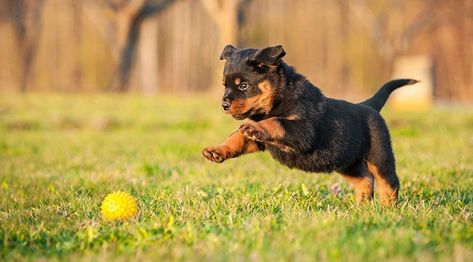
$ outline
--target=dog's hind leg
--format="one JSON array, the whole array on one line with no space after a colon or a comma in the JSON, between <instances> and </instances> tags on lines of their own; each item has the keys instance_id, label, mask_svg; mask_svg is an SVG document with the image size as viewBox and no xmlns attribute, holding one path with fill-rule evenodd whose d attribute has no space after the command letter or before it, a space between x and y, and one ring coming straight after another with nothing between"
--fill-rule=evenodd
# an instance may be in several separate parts
<instances>
[{"instance_id":1,"label":"dog's hind leg","mask_svg":"<svg viewBox=\"0 0 473 262\"><path fill-rule=\"evenodd\" d=\"M397 201L400 185L399 180L396 174L395 161L394 155L393 153L388 129L384 121L380 116L377 116L372 118L369 124L370 127L371 145L369 152L366 159L366 164L369 171L375 179L381 203L384 206L394 205Z\"/></svg>"},{"instance_id":2,"label":"dog's hind leg","mask_svg":"<svg viewBox=\"0 0 473 262\"><path fill-rule=\"evenodd\" d=\"M372 175L368 171L366 165L363 161L361 161L340 172L340 173L349 183L355 190L355 198L357 203L360 204L360 203L372 200L373 196L373 179Z\"/></svg>"}]
</instances>

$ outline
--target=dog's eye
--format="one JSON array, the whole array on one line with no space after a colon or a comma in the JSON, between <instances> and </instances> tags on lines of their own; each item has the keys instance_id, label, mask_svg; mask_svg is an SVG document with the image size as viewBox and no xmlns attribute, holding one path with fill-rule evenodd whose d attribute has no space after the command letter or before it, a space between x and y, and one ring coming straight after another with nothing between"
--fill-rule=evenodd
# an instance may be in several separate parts
<instances>
[{"instance_id":1,"label":"dog's eye","mask_svg":"<svg viewBox=\"0 0 473 262\"><path fill-rule=\"evenodd\" d=\"M239 90L244 91L248 89L249 85L247 82L242 82L238 87Z\"/></svg>"}]
</instances>

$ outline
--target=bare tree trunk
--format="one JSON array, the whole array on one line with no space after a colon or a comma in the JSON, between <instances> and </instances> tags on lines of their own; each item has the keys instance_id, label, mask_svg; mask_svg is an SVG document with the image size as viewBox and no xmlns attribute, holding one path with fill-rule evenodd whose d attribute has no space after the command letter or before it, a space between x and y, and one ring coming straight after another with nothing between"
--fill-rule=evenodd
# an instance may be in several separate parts
<instances>
[{"instance_id":1,"label":"bare tree trunk","mask_svg":"<svg viewBox=\"0 0 473 262\"><path fill-rule=\"evenodd\" d=\"M348 2L344 1L339 2L340 20L340 32L341 40L340 42L342 46L341 58L340 79L340 84L339 95L344 96L345 92L348 88L349 84L349 67L348 54L347 50L349 50L349 13Z\"/></svg>"},{"instance_id":2,"label":"bare tree trunk","mask_svg":"<svg viewBox=\"0 0 473 262\"><path fill-rule=\"evenodd\" d=\"M112 6L117 11L118 21L118 29L117 48L119 53L118 64L108 89L111 90L115 90L123 92L129 90L129 84L130 76L136 56L136 50L140 40L141 35L140 32L143 22L147 19L158 14L170 6L170 4L176 0L154 0L132 0L124 2L114 6L112 1Z\"/></svg>"},{"instance_id":3,"label":"bare tree trunk","mask_svg":"<svg viewBox=\"0 0 473 262\"><path fill-rule=\"evenodd\" d=\"M241 0L201 0L204 7L217 26L219 34L217 47L221 50L217 51L220 52L228 44L238 45L238 10ZM213 85L216 86L220 83L222 78L223 63L217 63L214 70L213 76Z\"/></svg>"},{"instance_id":4,"label":"bare tree trunk","mask_svg":"<svg viewBox=\"0 0 473 262\"><path fill-rule=\"evenodd\" d=\"M81 59L80 59L82 40L82 3L76 1L72 1L71 3L73 11L73 18L74 24L73 22L74 52L74 60L73 79L74 91L79 91L83 87L82 80L83 75Z\"/></svg>"},{"instance_id":5,"label":"bare tree trunk","mask_svg":"<svg viewBox=\"0 0 473 262\"><path fill-rule=\"evenodd\" d=\"M118 61L113 77L108 88L110 90L120 91L123 92L128 90L129 79L131 70L135 57L135 53L139 37L140 26L142 21L137 17L130 16L128 13L118 14L117 47L118 51L115 52L119 54Z\"/></svg>"},{"instance_id":6,"label":"bare tree trunk","mask_svg":"<svg viewBox=\"0 0 473 262\"><path fill-rule=\"evenodd\" d=\"M468 48L471 47L471 43L468 47L465 37L467 35L466 26L467 25L466 18L468 15L465 10L468 9L464 1L459 1L453 5L454 12L452 12L451 19L454 25L452 34L454 35L456 45L452 49L452 57L455 57L457 62L449 64L458 68L454 71L457 72L458 78L456 82L458 86L457 90L456 98L459 100L467 101L472 98L473 94L471 83L472 83L472 74L471 69L472 65L471 60L467 58L468 56Z\"/></svg>"},{"instance_id":7,"label":"bare tree trunk","mask_svg":"<svg viewBox=\"0 0 473 262\"><path fill-rule=\"evenodd\" d=\"M7 4L9 8L10 20L12 21L16 37L19 52L21 69L21 73L19 85L19 89L24 92L29 88L29 84L32 71L32 67L35 57L38 45L42 22L41 20L42 10L44 4L44 0L8 0Z\"/></svg>"},{"instance_id":8,"label":"bare tree trunk","mask_svg":"<svg viewBox=\"0 0 473 262\"><path fill-rule=\"evenodd\" d=\"M253 0L240 0L239 9L238 7L237 14L237 31L238 29L237 36L237 44L240 45L244 44L242 38L242 28L246 25L247 21L247 17L246 13L248 12L248 9L252 1Z\"/></svg>"},{"instance_id":9,"label":"bare tree trunk","mask_svg":"<svg viewBox=\"0 0 473 262\"><path fill-rule=\"evenodd\" d=\"M143 92L147 94L154 94L158 92L158 76L157 78L158 70L158 24L156 19L152 18L144 22L141 29L142 37L139 46L139 60L141 71L141 81Z\"/></svg>"},{"instance_id":10,"label":"bare tree trunk","mask_svg":"<svg viewBox=\"0 0 473 262\"><path fill-rule=\"evenodd\" d=\"M321 1L321 15L323 19L323 24L321 25L322 29L322 42L320 56L322 67L325 73L320 76L322 84L328 87L328 76L327 72L328 66L328 56L329 52L328 39L328 24L329 24L327 12L328 12L328 7L327 9L328 2L326 1Z\"/></svg>"}]
</instances>

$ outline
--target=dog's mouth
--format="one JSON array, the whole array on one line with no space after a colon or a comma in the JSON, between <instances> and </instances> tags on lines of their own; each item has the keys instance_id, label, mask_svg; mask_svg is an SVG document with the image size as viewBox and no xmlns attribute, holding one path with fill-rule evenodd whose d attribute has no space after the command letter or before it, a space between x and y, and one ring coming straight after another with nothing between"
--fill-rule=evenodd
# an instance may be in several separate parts
<instances>
[{"instance_id":1,"label":"dog's mouth","mask_svg":"<svg viewBox=\"0 0 473 262\"><path fill-rule=\"evenodd\" d=\"M267 113L264 109L257 106L255 107L248 106L248 104L244 101L234 100L229 108L225 109L224 108L225 113L230 114L234 119L238 120L242 120L247 118L251 118L267 115Z\"/></svg>"},{"instance_id":2,"label":"dog's mouth","mask_svg":"<svg viewBox=\"0 0 473 262\"><path fill-rule=\"evenodd\" d=\"M247 112L239 114L234 114L227 112L228 113L235 119L238 120L242 120L249 117L251 115Z\"/></svg>"},{"instance_id":3,"label":"dog's mouth","mask_svg":"<svg viewBox=\"0 0 473 262\"><path fill-rule=\"evenodd\" d=\"M248 119L246 118L255 119L259 119L264 118L265 114L266 115L265 113L261 113L260 110L252 108L253 109L249 109L249 110L242 113L234 113L226 111L235 119L238 120Z\"/></svg>"},{"instance_id":4,"label":"dog's mouth","mask_svg":"<svg viewBox=\"0 0 473 262\"><path fill-rule=\"evenodd\" d=\"M224 108L224 112L231 115L234 119L238 120L242 120L249 117L253 114L254 109L252 108L248 108L246 104L241 101L235 100L229 108L225 109Z\"/></svg>"}]
</instances>

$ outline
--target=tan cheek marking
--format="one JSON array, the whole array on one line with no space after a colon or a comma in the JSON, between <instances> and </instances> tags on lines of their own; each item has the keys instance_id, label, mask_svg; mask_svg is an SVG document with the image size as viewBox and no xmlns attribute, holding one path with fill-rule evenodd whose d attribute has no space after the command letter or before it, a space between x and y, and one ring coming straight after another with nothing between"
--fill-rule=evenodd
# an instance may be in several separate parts
<instances>
[{"instance_id":1,"label":"tan cheek marking","mask_svg":"<svg viewBox=\"0 0 473 262\"><path fill-rule=\"evenodd\" d=\"M273 94L273 89L269 81L265 79L265 81L259 83L257 87L261 90L261 94L257 96L245 99L239 100L234 100L230 109L230 113L237 114L247 113L246 112L252 109L261 109L264 113L268 113L272 108L273 98L274 92ZM240 79L236 77L235 84L237 79Z\"/></svg>"},{"instance_id":2,"label":"tan cheek marking","mask_svg":"<svg viewBox=\"0 0 473 262\"><path fill-rule=\"evenodd\" d=\"M243 99L234 99L229 109L229 113L232 114L241 114L246 112L247 110L248 101L247 101Z\"/></svg>"},{"instance_id":3,"label":"tan cheek marking","mask_svg":"<svg viewBox=\"0 0 473 262\"><path fill-rule=\"evenodd\" d=\"M268 80L264 80L264 81L259 83L258 86L262 93L258 98L257 105L260 108L266 113L268 113L272 108L273 98L274 94L273 92L273 88Z\"/></svg>"}]
</instances>

